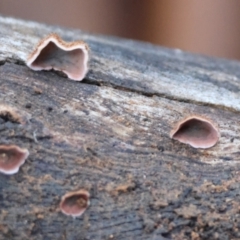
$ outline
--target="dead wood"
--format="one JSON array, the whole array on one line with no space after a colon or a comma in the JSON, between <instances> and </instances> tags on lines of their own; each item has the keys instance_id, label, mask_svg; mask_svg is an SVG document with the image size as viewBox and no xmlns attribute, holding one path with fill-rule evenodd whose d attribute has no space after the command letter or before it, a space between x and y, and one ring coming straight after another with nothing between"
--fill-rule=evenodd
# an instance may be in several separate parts
<instances>
[{"instance_id":1,"label":"dead wood","mask_svg":"<svg viewBox=\"0 0 240 240\"><path fill-rule=\"evenodd\" d=\"M0 104L11 108L18 117L19 121L12 121L12 117L0 116L1 143L14 144L28 149L30 153L29 157L18 173L10 176L0 174L0 239L161 239L240 239L240 163L240 66L238 62L201 56L130 40L90 35L77 30L67 29L1 17L0 22ZM89 44L91 51L90 71L82 82L74 82L56 72L50 71L35 72L25 66L25 60L39 39L52 32L56 32L67 41L84 40ZM198 115L206 117L218 125L221 136L217 145L206 150L195 149L170 138L170 132L174 124L191 115ZM74 219L61 213L59 206L61 198L66 192L84 189L89 191L91 205L81 217Z\"/></svg>"}]
</instances>

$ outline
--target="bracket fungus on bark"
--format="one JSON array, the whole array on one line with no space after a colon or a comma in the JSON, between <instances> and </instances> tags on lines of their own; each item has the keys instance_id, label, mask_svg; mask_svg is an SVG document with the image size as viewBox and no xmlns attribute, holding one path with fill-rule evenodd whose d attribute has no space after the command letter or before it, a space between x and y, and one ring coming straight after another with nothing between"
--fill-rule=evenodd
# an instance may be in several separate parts
<instances>
[{"instance_id":1,"label":"bracket fungus on bark","mask_svg":"<svg viewBox=\"0 0 240 240\"><path fill-rule=\"evenodd\" d=\"M86 43L82 41L70 42L66 42L61 39L57 34L51 34L41 40L38 44L34 51L30 54L26 62L27 66L32 69L37 71L44 70L50 70L52 69L64 72L68 77L73 80L80 81L84 78L88 70L89 51L89 47Z\"/></svg>"},{"instance_id":2,"label":"bracket fungus on bark","mask_svg":"<svg viewBox=\"0 0 240 240\"><path fill-rule=\"evenodd\" d=\"M65 194L62 198L60 205L60 208L63 213L67 215L69 215L73 217L77 217L82 215L90 204L89 198L90 196L89 192L85 190L78 190L80 191L69 192Z\"/></svg>"},{"instance_id":3,"label":"bracket fungus on bark","mask_svg":"<svg viewBox=\"0 0 240 240\"><path fill-rule=\"evenodd\" d=\"M209 148L215 145L217 142L220 136L218 129L214 125L212 122L202 117L196 116L191 116L182 121L177 124L175 128L171 131L170 136L170 137L183 143L189 144L190 145L195 148Z\"/></svg>"},{"instance_id":4,"label":"bracket fungus on bark","mask_svg":"<svg viewBox=\"0 0 240 240\"><path fill-rule=\"evenodd\" d=\"M10 175L18 172L21 165L23 165L25 161L29 155L29 153L27 149L23 149L15 145L0 145L0 172Z\"/></svg>"}]
</instances>

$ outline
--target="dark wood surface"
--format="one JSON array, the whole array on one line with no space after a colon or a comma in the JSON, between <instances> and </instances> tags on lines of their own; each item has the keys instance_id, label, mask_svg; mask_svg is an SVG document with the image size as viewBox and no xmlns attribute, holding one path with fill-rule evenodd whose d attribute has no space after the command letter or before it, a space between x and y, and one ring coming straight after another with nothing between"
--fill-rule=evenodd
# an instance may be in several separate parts
<instances>
[{"instance_id":1,"label":"dark wood surface","mask_svg":"<svg viewBox=\"0 0 240 240\"><path fill-rule=\"evenodd\" d=\"M16 144L29 150L30 156L17 174L9 176L0 174L0 239L143 239L240 239L240 163L240 66L238 62L195 55L176 50L172 50L144 43L116 38L90 35L77 30L67 29L1 17L0 23L0 110L2 105L10 107L20 116L21 121L17 123L9 121L0 124L0 139L3 144ZM40 38L52 32L56 32L66 40L85 40L91 48L90 71L82 82L71 81L57 72L49 71L35 72L26 67L25 60ZM169 134L175 123L193 114L208 117L219 127L221 138L217 145L205 150L197 149L170 139ZM61 213L59 206L61 196L67 192L84 188L90 192L91 205L81 217L74 219Z\"/></svg>"}]
</instances>

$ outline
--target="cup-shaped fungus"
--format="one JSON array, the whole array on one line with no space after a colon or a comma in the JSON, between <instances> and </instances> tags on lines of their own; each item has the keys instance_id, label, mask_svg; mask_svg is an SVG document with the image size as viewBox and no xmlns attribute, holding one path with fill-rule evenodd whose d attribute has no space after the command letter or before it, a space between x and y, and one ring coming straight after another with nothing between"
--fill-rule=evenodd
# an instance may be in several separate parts
<instances>
[{"instance_id":1,"label":"cup-shaped fungus","mask_svg":"<svg viewBox=\"0 0 240 240\"><path fill-rule=\"evenodd\" d=\"M202 117L196 116L191 116L180 122L177 125L172 131L170 135L170 137L183 143L185 143L190 145L195 148L209 148L215 145L217 142L219 138L219 134L218 130L211 121L208 120Z\"/></svg>"},{"instance_id":2,"label":"cup-shaped fungus","mask_svg":"<svg viewBox=\"0 0 240 240\"><path fill-rule=\"evenodd\" d=\"M11 107L4 105L0 105L0 117L4 122L8 122L9 121L13 123L20 123L21 121L20 117L19 116L16 112L16 111L11 108Z\"/></svg>"},{"instance_id":3,"label":"cup-shaped fungus","mask_svg":"<svg viewBox=\"0 0 240 240\"><path fill-rule=\"evenodd\" d=\"M23 149L15 145L0 145L0 172L4 173L5 174L13 174L18 172L21 165L23 165L25 161L29 155L29 153L27 149Z\"/></svg>"},{"instance_id":4,"label":"cup-shaped fungus","mask_svg":"<svg viewBox=\"0 0 240 240\"><path fill-rule=\"evenodd\" d=\"M89 50L88 45L82 41L70 42L66 42L61 39L57 34L50 34L39 42L35 50L31 53L26 62L27 66L32 69L37 71L42 70L50 70L52 69L64 72L69 78L73 80L80 81L84 78L88 70Z\"/></svg>"},{"instance_id":5,"label":"cup-shaped fungus","mask_svg":"<svg viewBox=\"0 0 240 240\"><path fill-rule=\"evenodd\" d=\"M90 204L89 198L90 196L89 192L85 190L78 190L80 191L70 192L66 193L62 198L60 205L60 208L63 213L67 215L69 215L73 217L77 217L82 215Z\"/></svg>"}]
</instances>

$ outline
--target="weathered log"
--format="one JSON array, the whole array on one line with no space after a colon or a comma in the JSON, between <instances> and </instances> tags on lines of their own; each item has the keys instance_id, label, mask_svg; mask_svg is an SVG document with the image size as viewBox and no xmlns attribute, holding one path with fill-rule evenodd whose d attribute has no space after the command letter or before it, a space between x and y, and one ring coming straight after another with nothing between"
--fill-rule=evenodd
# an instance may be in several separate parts
<instances>
[{"instance_id":1,"label":"weathered log","mask_svg":"<svg viewBox=\"0 0 240 240\"><path fill-rule=\"evenodd\" d=\"M20 121L14 121L11 117L0 114L1 144L14 144L28 149L30 153L29 157L18 173L13 175L0 175L0 239L173 239L240 239L240 174L240 66L238 62L201 56L187 53L180 50L172 50L144 43L116 38L90 35L77 30L67 29L2 17L0 21L0 96L1 104L12 108L19 116ZM88 43L91 49L90 71L82 82L71 81L55 71L45 71L35 72L25 66L25 60L39 39L52 32L57 33L65 39L70 41L82 39ZM209 118L218 125L221 136L219 142L213 147L205 150L193 148L170 138L170 132L175 123L191 115L198 115ZM66 192L83 189L90 192L91 205L81 217L74 219L61 213L59 206L61 198Z\"/></svg>"}]
</instances>

